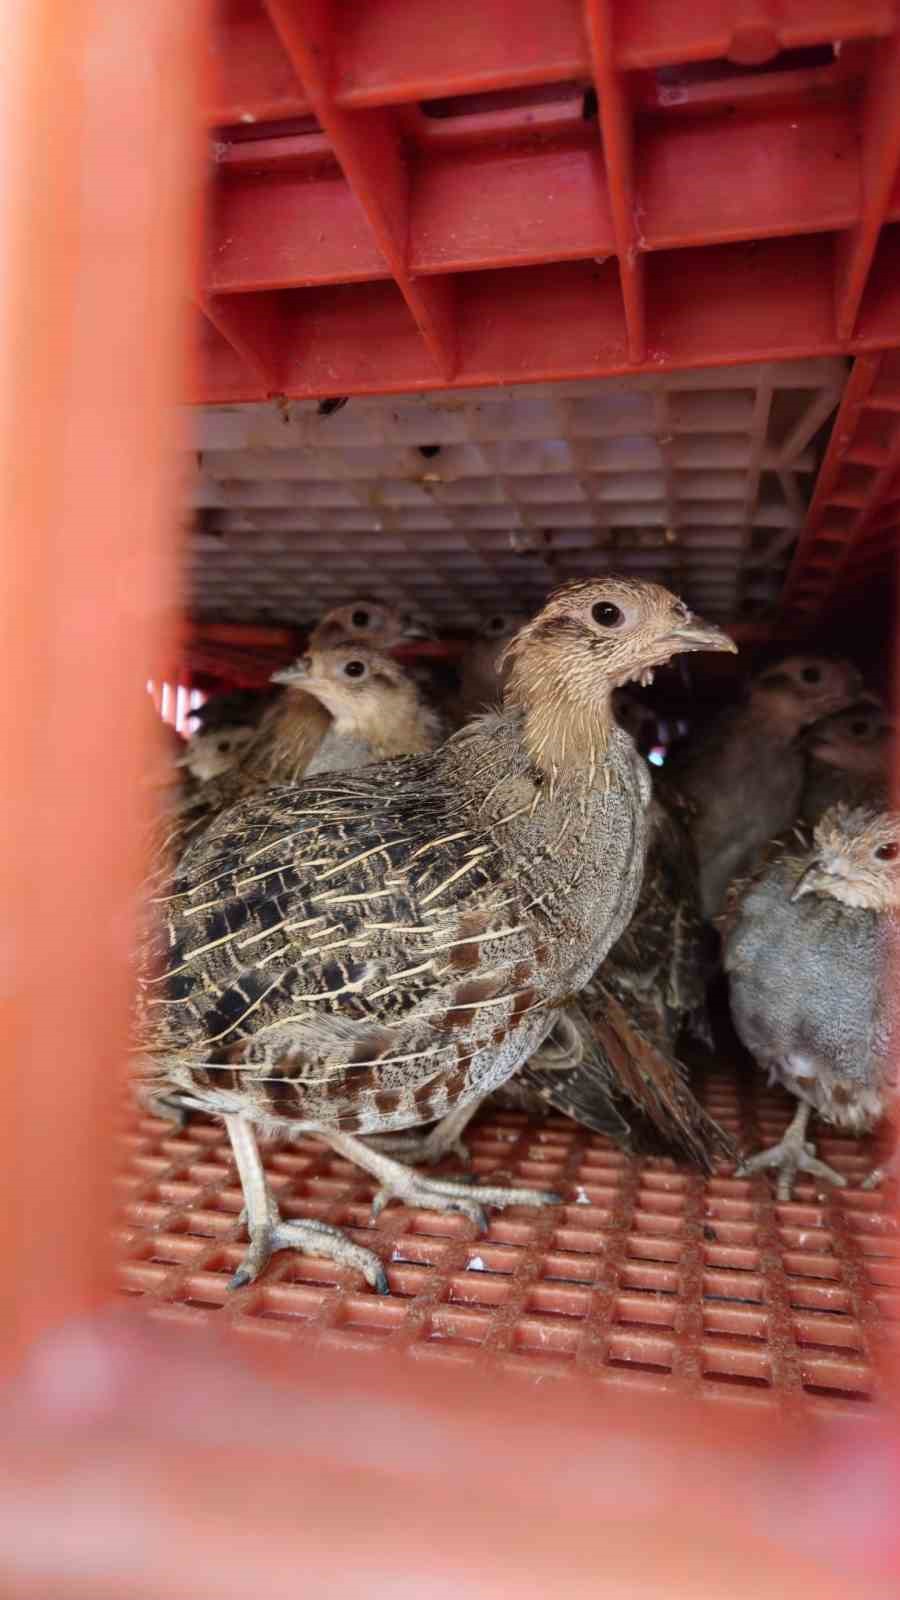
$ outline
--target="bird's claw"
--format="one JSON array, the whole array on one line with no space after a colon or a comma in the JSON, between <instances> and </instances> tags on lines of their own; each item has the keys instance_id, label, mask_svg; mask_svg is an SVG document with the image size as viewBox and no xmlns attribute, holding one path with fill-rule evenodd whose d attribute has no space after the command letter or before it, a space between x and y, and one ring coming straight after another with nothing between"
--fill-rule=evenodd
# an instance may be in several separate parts
<instances>
[{"instance_id":1,"label":"bird's claw","mask_svg":"<svg viewBox=\"0 0 900 1600\"><path fill-rule=\"evenodd\" d=\"M325 1257L358 1270L378 1294L388 1294L390 1290L385 1270L374 1252L357 1245L340 1228L321 1222L309 1220L284 1221L276 1216L251 1236L246 1255L230 1279L228 1287L232 1291L242 1288L255 1281L265 1268L273 1254L283 1249L295 1249L303 1254Z\"/></svg>"},{"instance_id":2,"label":"bird's claw","mask_svg":"<svg viewBox=\"0 0 900 1600\"><path fill-rule=\"evenodd\" d=\"M529 1205L538 1206L560 1203L560 1196L551 1192L476 1184L446 1179L424 1177L410 1171L407 1178L383 1184L378 1190L372 1203L372 1217L376 1217L393 1198L411 1207L444 1212L461 1213L474 1223L480 1232L486 1232L488 1225L487 1206L502 1208L511 1205Z\"/></svg>"},{"instance_id":3,"label":"bird's claw","mask_svg":"<svg viewBox=\"0 0 900 1600\"><path fill-rule=\"evenodd\" d=\"M777 1169L776 1198L780 1203L789 1202L798 1172L803 1172L821 1181L837 1187L845 1187L847 1180L843 1175L816 1157L814 1145L784 1138L775 1145L741 1161L735 1169L735 1176L744 1177L770 1168Z\"/></svg>"}]
</instances>

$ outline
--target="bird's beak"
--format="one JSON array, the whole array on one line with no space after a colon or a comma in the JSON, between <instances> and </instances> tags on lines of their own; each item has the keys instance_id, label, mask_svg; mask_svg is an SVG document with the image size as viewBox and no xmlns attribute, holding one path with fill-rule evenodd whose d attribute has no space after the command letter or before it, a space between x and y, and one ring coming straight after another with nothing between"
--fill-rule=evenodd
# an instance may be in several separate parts
<instances>
[{"instance_id":1,"label":"bird's beak","mask_svg":"<svg viewBox=\"0 0 900 1600\"><path fill-rule=\"evenodd\" d=\"M308 670L301 659L272 673L269 680L273 683L283 685L288 685L299 682L305 682L308 676Z\"/></svg>"},{"instance_id":2,"label":"bird's beak","mask_svg":"<svg viewBox=\"0 0 900 1600\"><path fill-rule=\"evenodd\" d=\"M791 902L795 902L809 893L815 893L827 887L827 881L830 875L824 868L820 861L813 861L804 871L794 888L790 896Z\"/></svg>"},{"instance_id":3,"label":"bird's beak","mask_svg":"<svg viewBox=\"0 0 900 1600\"><path fill-rule=\"evenodd\" d=\"M723 630L711 624L705 623L701 618L690 616L667 636L677 652L704 651L713 651L736 653L738 648L733 639Z\"/></svg>"},{"instance_id":4,"label":"bird's beak","mask_svg":"<svg viewBox=\"0 0 900 1600\"><path fill-rule=\"evenodd\" d=\"M401 640L409 642L417 641L433 642L436 636L433 630L426 624L414 618L407 618L401 629Z\"/></svg>"}]
</instances>

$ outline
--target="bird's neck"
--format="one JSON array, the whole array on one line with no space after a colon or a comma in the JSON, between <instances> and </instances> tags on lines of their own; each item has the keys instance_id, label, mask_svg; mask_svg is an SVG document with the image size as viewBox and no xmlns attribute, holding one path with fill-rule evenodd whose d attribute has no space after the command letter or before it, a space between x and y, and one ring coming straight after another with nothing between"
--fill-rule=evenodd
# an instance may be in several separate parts
<instances>
[{"instance_id":1,"label":"bird's neck","mask_svg":"<svg viewBox=\"0 0 900 1600\"><path fill-rule=\"evenodd\" d=\"M367 743L377 758L387 758L401 754L422 752L432 748L424 718L416 695L399 692L392 698L389 713L380 705L365 706L334 712L336 733Z\"/></svg>"},{"instance_id":2,"label":"bird's neck","mask_svg":"<svg viewBox=\"0 0 900 1600\"><path fill-rule=\"evenodd\" d=\"M583 778L592 786L602 771L614 722L609 692L587 701L568 692L565 680L545 681L541 692L523 708L522 740L530 762L554 784L564 775Z\"/></svg>"}]
</instances>

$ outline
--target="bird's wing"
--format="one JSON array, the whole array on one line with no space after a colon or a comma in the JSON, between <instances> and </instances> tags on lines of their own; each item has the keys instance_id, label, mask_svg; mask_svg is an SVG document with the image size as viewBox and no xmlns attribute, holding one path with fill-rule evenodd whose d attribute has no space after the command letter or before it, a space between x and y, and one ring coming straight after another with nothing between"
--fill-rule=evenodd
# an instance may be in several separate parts
<instances>
[{"instance_id":1,"label":"bird's wing","mask_svg":"<svg viewBox=\"0 0 900 1600\"><path fill-rule=\"evenodd\" d=\"M593 1047L568 1074L528 1065L519 1075L552 1106L606 1133L611 1110L626 1124L627 1136L612 1134L628 1147L642 1147L646 1123L660 1135L666 1147L678 1149L707 1171L716 1157L734 1159L735 1151L730 1137L705 1111L688 1086L683 1067L653 1044L612 991L595 981L590 1017Z\"/></svg>"},{"instance_id":2,"label":"bird's wing","mask_svg":"<svg viewBox=\"0 0 900 1600\"><path fill-rule=\"evenodd\" d=\"M535 983L543 956L521 914L521 893L503 874L494 837L459 820L459 797L433 756L406 757L352 774L330 774L252 795L225 813L182 858L169 894L158 902L159 924L141 996L140 1043L152 1062L206 1062L224 1083L237 1054L263 1076L290 1055L289 1078L301 1100L308 1090L337 1103L363 1069L377 1069L377 1088L414 1076L456 1080L476 1049L501 1046L514 1055L515 1039L539 1004Z\"/></svg>"},{"instance_id":3,"label":"bird's wing","mask_svg":"<svg viewBox=\"0 0 900 1600\"><path fill-rule=\"evenodd\" d=\"M650 842L638 905L630 925L611 951L601 971L618 992L625 991L633 1003L635 1020L663 1048L682 1017L704 1012L707 959L707 938L701 912L693 845L678 811L667 801L664 807L657 798L653 803Z\"/></svg>"}]
</instances>

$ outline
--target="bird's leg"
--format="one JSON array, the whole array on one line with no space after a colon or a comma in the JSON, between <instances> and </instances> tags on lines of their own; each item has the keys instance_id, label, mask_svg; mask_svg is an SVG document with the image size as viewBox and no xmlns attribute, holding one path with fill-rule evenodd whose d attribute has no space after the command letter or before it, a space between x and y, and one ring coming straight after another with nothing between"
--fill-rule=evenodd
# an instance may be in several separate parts
<instances>
[{"instance_id":1,"label":"bird's leg","mask_svg":"<svg viewBox=\"0 0 900 1600\"><path fill-rule=\"evenodd\" d=\"M367 1139L368 1146L382 1154L395 1156L411 1164L436 1165L452 1153L466 1166L470 1160L468 1147L461 1138L463 1131L484 1102L484 1096L456 1106L424 1134L416 1129L394 1135L377 1136Z\"/></svg>"},{"instance_id":2,"label":"bird's leg","mask_svg":"<svg viewBox=\"0 0 900 1600\"><path fill-rule=\"evenodd\" d=\"M322 1256L359 1270L378 1293L388 1294L389 1287L383 1267L374 1253L357 1245L338 1227L316 1220L282 1221L276 1202L267 1185L252 1123L241 1114L228 1114L225 1120L241 1183L250 1243L246 1256L231 1278L228 1288L237 1289L255 1280L276 1251L293 1248L304 1254Z\"/></svg>"},{"instance_id":3,"label":"bird's leg","mask_svg":"<svg viewBox=\"0 0 900 1600\"><path fill-rule=\"evenodd\" d=\"M373 1204L374 1217L394 1198L412 1207L445 1212L458 1211L470 1218L483 1231L487 1228L486 1205L501 1207L512 1205L542 1206L559 1202L560 1196L547 1191L501 1187L424 1176L372 1147L360 1138L320 1125L314 1131L338 1153L373 1176L380 1185Z\"/></svg>"},{"instance_id":4,"label":"bird's leg","mask_svg":"<svg viewBox=\"0 0 900 1600\"><path fill-rule=\"evenodd\" d=\"M814 1145L806 1143L806 1130L812 1107L804 1101L799 1101L795 1115L780 1142L739 1163L734 1175L745 1176L771 1167L778 1172L776 1195L778 1202L789 1202L797 1172L802 1171L833 1185L844 1187L847 1180L834 1169L816 1157Z\"/></svg>"}]
</instances>

